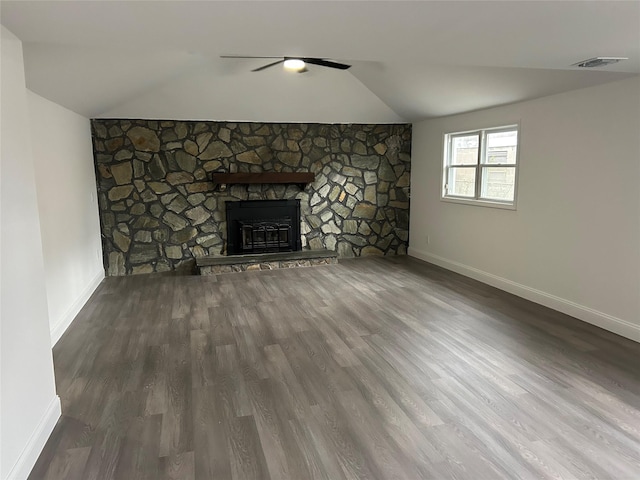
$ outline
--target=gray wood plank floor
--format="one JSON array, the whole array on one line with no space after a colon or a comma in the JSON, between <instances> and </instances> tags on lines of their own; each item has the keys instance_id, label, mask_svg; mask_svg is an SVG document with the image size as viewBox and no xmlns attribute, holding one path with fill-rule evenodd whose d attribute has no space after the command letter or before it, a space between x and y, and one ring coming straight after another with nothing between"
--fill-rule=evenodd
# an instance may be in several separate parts
<instances>
[{"instance_id":1,"label":"gray wood plank floor","mask_svg":"<svg viewBox=\"0 0 640 480\"><path fill-rule=\"evenodd\" d=\"M339 265L203 277L136 276L106 279L53 350L57 385L64 412L29 479L200 479L520 479L640 479L640 345L561 314L406 256L344 260Z\"/></svg>"}]
</instances>

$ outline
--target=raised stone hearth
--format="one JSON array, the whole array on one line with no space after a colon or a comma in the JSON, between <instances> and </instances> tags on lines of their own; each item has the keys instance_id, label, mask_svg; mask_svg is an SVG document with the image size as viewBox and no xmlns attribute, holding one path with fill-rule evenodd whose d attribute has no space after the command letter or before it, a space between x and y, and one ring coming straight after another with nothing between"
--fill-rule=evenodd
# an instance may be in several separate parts
<instances>
[{"instance_id":1,"label":"raised stone hearth","mask_svg":"<svg viewBox=\"0 0 640 480\"><path fill-rule=\"evenodd\" d=\"M287 268L305 267L334 264L338 263L337 253L326 250L305 250L293 252L281 252L250 255L237 255L204 257L196 259L196 263L199 269L200 275L212 275L247 271L268 270Z\"/></svg>"}]
</instances>

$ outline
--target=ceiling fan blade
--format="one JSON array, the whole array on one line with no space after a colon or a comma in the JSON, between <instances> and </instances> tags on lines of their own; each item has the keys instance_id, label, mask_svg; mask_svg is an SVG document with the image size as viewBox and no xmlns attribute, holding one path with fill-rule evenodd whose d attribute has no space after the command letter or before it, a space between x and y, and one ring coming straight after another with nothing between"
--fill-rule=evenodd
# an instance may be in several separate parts
<instances>
[{"instance_id":1,"label":"ceiling fan blade","mask_svg":"<svg viewBox=\"0 0 640 480\"><path fill-rule=\"evenodd\" d=\"M344 64L323 59L319 58L300 58L306 63L343 70L350 69L351 65Z\"/></svg>"},{"instance_id":2,"label":"ceiling fan blade","mask_svg":"<svg viewBox=\"0 0 640 480\"><path fill-rule=\"evenodd\" d=\"M232 55L221 55L220 58L228 58L249 59L274 59L278 58L279 59L284 57L280 56L252 56Z\"/></svg>"},{"instance_id":3,"label":"ceiling fan blade","mask_svg":"<svg viewBox=\"0 0 640 480\"><path fill-rule=\"evenodd\" d=\"M270 63L261 67L251 70L253 72L258 72L284 62L286 60L282 59L275 62L271 63Z\"/></svg>"}]
</instances>

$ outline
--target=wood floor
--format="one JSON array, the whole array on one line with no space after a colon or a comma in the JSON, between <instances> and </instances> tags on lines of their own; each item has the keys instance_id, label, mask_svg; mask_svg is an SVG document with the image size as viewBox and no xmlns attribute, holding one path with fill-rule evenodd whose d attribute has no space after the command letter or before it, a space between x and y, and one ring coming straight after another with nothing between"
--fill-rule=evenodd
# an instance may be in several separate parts
<instances>
[{"instance_id":1,"label":"wood floor","mask_svg":"<svg viewBox=\"0 0 640 480\"><path fill-rule=\"evenodd\" d=\"M640 345L613 334L436 267L405 257L344 260L339 265L203 277L162 277L142 276L106 279L54 349L57 389L62 401L63 414L29 479L184 479L474 479L640 479Z\"/></svg>"}]
</instances>

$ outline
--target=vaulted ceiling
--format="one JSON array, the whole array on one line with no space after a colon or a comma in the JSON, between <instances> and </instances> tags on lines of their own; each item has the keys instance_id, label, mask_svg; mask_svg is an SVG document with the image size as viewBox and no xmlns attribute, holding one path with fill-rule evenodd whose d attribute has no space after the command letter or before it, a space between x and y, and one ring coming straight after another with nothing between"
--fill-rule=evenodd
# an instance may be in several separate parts
<instances>
[{"instance_id":1,"label":"vaulted ceiling","mask_svg":"<svg viewBox=\"0 0 640 480\"><path fill-rule=\"evenodd\" d=\"M495 2L491 1L371 1L367 2L273 1L4 1L0 3L2 24L23 40L27 86L35 92L87 117L121 117L265 121L388 122L410 121L474 110L538 97L612 81L640 73L640 1L592 1L588 2L536 1ZM260 72L250 72L266 61L219 58L225 54L306 56L328 58L354 65L347 72L312 66L306 74L293 74L276 67ZM622 56L630 59L601 69L581 70L570 65L593 56Z\"/></svg>"}]
</instances>

